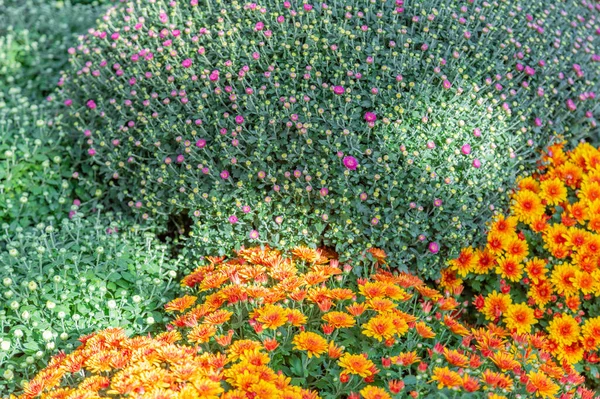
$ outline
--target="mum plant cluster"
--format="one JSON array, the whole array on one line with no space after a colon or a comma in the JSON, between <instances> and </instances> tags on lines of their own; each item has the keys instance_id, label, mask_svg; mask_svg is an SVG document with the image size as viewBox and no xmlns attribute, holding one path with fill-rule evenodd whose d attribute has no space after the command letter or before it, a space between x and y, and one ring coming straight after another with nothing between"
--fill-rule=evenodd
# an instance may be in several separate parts
<instances>
[{"instance_id":1,"label":"mum plant cluster","mask_svg":"<svg viewBox=\"0 0 600 399\"><path fill-rule=\"evenodd\" d=\"M98 0L0 0L0 276L3 300L0 309L0 396L11 398L486 398L593 398L599 386L600 315L596 301L600 291L600 136L597 124L599 4L591 1L490 1L354 0L350 1Z\"/></svg>"},{"instance_id":2,"label":"mum plant cluster","mask_svg":"<svg viewBox=\"0 0 600 399\"><path fill-rule=\"evenodd\" d=\"M102 178L111 196L148 220L192 219L178 225L199 253L221 253L251 243L329 245L348 258L371 246L385 249L399 266L416 265L420 272L436 278L446 255L477 239L477 226L489 219L522 166L535 159L535 149L551 140L549 131L568 132L577 139L596 127L593 110L599 57L593 49L597 26L595 4L585 2L568 12L562 4L519 3L510 1L471 3L467 2L339 1L319 3L268 0L259 3L231 1L133 1L111 9L71 52L71 67L60 79L57 99L63 104L66 121L70 122L83 163L93 168L92 176Z\"/></svg>"},{"instance_id":3,"label":"mum plant cluster","mask_svg":"<svg viewBox=\"0 0 600 399\"><path fill-rule=\"evenodd\" d=\"M486 246L475 250L470 247L463 249L458 258L450 261L450 267L442 272L441 286L451 288L472 280L470 285L476 287L479 294L473 301L473 305L481 312L482 318L499 323L503 322L509 328L514 328L521 332L530 332L534 324L550 335L548 350L559 358L571 364L583 362L587 371L597 378L600 342L600 314L595 300L600 294L600 175L600 151L588 144L581 144L572 151L565 151L562 143L550 147L537 173L519 180L513 202L507 215L500 214L490 225Z\"/></svg>"},{"instance_id":4,"label":"mum plant cluster","mask_svg":"<svg viewBox=\"0 0 600 399\"><path fill-rule=\"evenodd\" d=\"M509 331L491 324L475 329L468 328L456 319L464 308L455 298L428 287L420 278L405 273L395 274L378 270L371 277L356 279L350 272L351 267L316 250L305 247L294 248L289 255L267 248L256 247L240 251L233 259L207 257L207 262L182 279L182 284L195 291L165 304L166 311L178 313L165 332L155 337L128 338L122 329L110 329L82 338L83 345L69 355L59 355L24 388L23 399L34 398L45 391L44 398L84 397L105 392L108 396L179 398L390 398L401 394L413 397L460 397L465 391L470 397L507 398L506 394L543 397L593 397L593 392L580 386L584 379L571 367L555 363L550 354L541 349L547 344L544 336ZM61 382L66 379L79 382L73 387L63 388ZM379 262L382 252L373 251Z\"/></svg>"}]
</instances>

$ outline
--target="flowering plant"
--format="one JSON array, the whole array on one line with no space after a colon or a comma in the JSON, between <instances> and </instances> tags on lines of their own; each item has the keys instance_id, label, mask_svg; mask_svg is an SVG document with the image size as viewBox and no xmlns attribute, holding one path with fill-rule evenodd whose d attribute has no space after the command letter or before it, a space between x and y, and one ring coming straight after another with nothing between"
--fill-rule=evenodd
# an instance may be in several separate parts
<instances>
[{"instance_id":1,"label":"flowering plant","mask_svg":"<svg viewBox=\"0 0 600 399\"><path fill-rule=\"evenodd\" d=\"M176 272L183 262L169 259L166 247L150 234L141 232L117 216L96 214L83 219L78 216L57 223L39 224L29 229L3 227L0 237L0 277L2 301L0 307L0 391L2 395L19 390L23 381L31 379L53 354L65 350L69 351L78 346L78 337L102 328L122 326L129 334L155 331L162 320L161 306L174 295Z\"/></svg>"},{"instance_id":2,"label":"flowering plant","mask_svg":"<svg viewBox=\"0 0 600 399\"><path fill-rule=\"evenodd\" d=\"M46 369L24 386L23 399L30 399L42 394L44 398L77 397L82 394L103 394L121 396L184 398L374 398L410 397L414 398L461 397L464 393L483 398L532 397L551 398L563 394L571 398L591 398L594 394L582 387L583 378L567 365L559 366L543 348L546 339L541 335L513 334L492 324L473 330L456 320L463 307L453 296L445 296L424 284L419 278L406 273L394 274L378 269L386 261L382 250L371 250L378 262L368 266L376 272L369 278L355 279L333 254L298 246L291 251L291 257L269 248L242 249L234 259L207 257L207 261L182 280L182 284L194 290L189 294L166 303L165 310L178 314L163 333L154 338L144 337L127 338L122 330L106 330L81 339L85 343L72 354L55 357Z\"/></svg>"},{"instance_id":3,"label":"flowering plant","mask_svg":"<svg viewBox=\"0 0 600 399\"><path fill-rule=\"evenodd\" d=\"M449 268L442 272L442 286L453 289L463 282L479 295L472 301L483 319L505 324L508 329L526 332L541 330L550 334L546 349L565 362L573 364L584 363L586 371L596 379L600 378L598 371L600 340L600 309L596 299L600 293L600 150L587 143L581 143L574 150L566 151L562 142L550 147L543 157L537 173L520 179L509 212L498 216L490 223L486 246L480 249L464 248L458 258L449 261Z\"/></svg>"},{"instance_id":4,"label":"flowering plant","mask_svg":"<svg viewBox=\"0 0 600 399\"><path fill-rule=\"evenodd\" d=\"M144 219L163 220L182 213L191 219L183 229L199 253L223 253L249 243L330 245L349 258L367 247L385 248L400 269L412 263L425 275L437 276L443 259L479 237L476 233L495 207L505 204L504 190L540 147L547 144L549 132L575 120L587 121L568 131L572 138L581 136L583 129L596 126L588 103L595 98L595 83L585 79L599 70L588 40L560 40L543 27L549 22L573 37L592 37L594 8L586 4L565 11L551 3L543 12L536 2L470 5L417 2L405 8L402 1L311 3L269 0L261 2L152 0L111 7L96 27L70 51L72 68L60 79L60 101L70 122L81 160L107 187L108 196L128 205ZM516 21L514 28L504 25L507 20ZM493 66L481 60L501 60Z\"/></svg>"}]
</instances>

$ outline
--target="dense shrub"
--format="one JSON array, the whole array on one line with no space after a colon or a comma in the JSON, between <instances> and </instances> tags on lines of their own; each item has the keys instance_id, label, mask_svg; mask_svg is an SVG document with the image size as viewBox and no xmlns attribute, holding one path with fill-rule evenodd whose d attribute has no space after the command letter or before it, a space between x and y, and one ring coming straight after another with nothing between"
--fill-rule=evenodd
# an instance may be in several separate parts
<instances>
[{"instance_id":1,"label":"dense shrub","mask_svg":"<svg viewBox=\"0 0 600 399\"><path fill-rule=\"evenodd\" d=\"M172 297L178 262L169 260L169 250L153 236L129 226L118 217L96 214L83 219L77 216L55 224L40 224L32 229L2 227L1 239L8 246L0 252L0 280L2 284L2 301L0 306L0 390L3 394L17 390L22 379L28 379L59 350L70 350L78 345L78 337L101 328L121 326L129 333L141 333L155 330L155 324L161 321L160 307Z\"/></svg>"},{"instance_id":2,"label":"dense shrub","mask_svg":"<svg viewBox=\"0 0 600 399\"><path fill-rule=\"evenodd\" d=\"M0 0L0 90L17 87L25 89L28 97L38 101L52 92L61 72L68 62L67 48L76 40L77 35L84 34L101 12L100 3L108 3L108 1L83 1L89 5L77 5L80 1L14 0Z\"/></svg>"},{"instance_id":3,"label":"dense shrub","mask_svg":"<svg viewBox=\"0 0 600 399\"><path fill-rule=\"evenodd\" d=\"M536 397L549 398L564 394L570 397L592 397L594 393L581 387L583 380L569 365L558 366L542 348L546 338L527 334L512 334L491 324L484 329L469 329L454 318L463 308L453 296L444 296L411 274L393 274L379 270L370 277L356 280L345 265L320 251L298 246L289 255L268 249L254 248L243 250L233 259L208 257L206 263L184 278L183 284L194 289L192 293L169 302L164 309L178 314L168 331L157 336L128 338L121 329L106 330L84 339L84 345L70 355L57 357L25 386L24 399L32 398L44 392L45 398L99 394L171 398L348 398L383 399L395 397L432 398L477 398ZM377 263L363 265L370 270L384 259L382 250L371 250Z\"/></svg>"},{"instance_id":4,"label":"dense shrub","mask_svg":"<svg viewBox=\"0 0 600 399\"><path fill-rule=\"evenodd\" d=\"M559 358L572 364L579 363L595 380L596 387L600 381L598 365L600 361L600 307L597 299L600 295L600 150L584 142L571 151L565 151L564 142L550 147L537 173L520 179L509 213L499 215L490 223L486 246L475 250L471 247L463 249L458 257L449 262L449 268L442 272L442 286L453 289L464 282L471 291L478 294L473 302L479 313L478 323L487 320L513 327L521 327L522 331L529 332L533 328L547 332L552 340L548 350ZM515 315L524 316L523 322L515 322Z\"/></svg>"},{"instance_id":5,"label":"dense shrub","mask_svg":"<svg viewBox=\"0 0 600 399\"><path fill-rule=\"evenodd\" d=\"M505 200L503 191L538 150L552 140L555 130L575 138L597 132L593 103L597 86L598 58L592 46L598 25L593 4L498 1L479 5L451 3L366 1L319 4L269 0L260 4L223 1L137 1L110 9L91 33L72 49L72 67L60 82L63 102L83 159L103 176L111 195L137 211L145 219L163 220L170 215L188 216L193 222L191 242L202 251L225 251L248 242L326 244L347 255L370 245L387 249L400 268L415 265L425 274L436 275L444 257L477 238L476 231Z\"/></svg>"},{"instance_id":6,"label":"dense shrub","mask_svg":"<svg viewBox=\"0 0 600 399\"><path fill-rule=\"evenodd\" d=\"M51 118L45 106L38 106L19 93L19 89L15 88L4 94L0 92L0 166L0 225L7 223L13 227L19 226L23 227L30 226L43 220L49 215L60 218L68 215L76 186L72 178L73 162L67 155L68 151L66 137L67 132L59 120Z\"/></svg>"}]
</instances>

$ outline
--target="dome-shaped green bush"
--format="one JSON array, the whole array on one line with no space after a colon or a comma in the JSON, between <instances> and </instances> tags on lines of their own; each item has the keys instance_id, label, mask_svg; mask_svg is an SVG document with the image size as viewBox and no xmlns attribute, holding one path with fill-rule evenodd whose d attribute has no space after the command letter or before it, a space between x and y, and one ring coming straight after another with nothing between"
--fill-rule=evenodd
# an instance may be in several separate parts
<instances>
[{"instance_id":1,"label":"dome-shaped green bush","mask_svg":"<svg viewBox=\"0 0 600 399\"><path fill-rule=\"evenodd\" d=\"M300 242L330 245L346 255L366 246L380 247L393 253L396 266L406 261L435 276L445 255L472 241L495 207L506 204L504 192L535 151L550 142L556 131L575 139L596 131L593 107L599 69L593 47L598 27L593 4L568 2L442 2L389 0L314 2L267 0L258 3L212 0L137 0L110 9L91 33L72 49L72 68L60 79L61 97L83 160L107 180L112 198L127 203L145 219L165 219L172 214L192 218L192 244L223 253L233 246L266 240L288 246Z\"/></svg>"}]
</instances>

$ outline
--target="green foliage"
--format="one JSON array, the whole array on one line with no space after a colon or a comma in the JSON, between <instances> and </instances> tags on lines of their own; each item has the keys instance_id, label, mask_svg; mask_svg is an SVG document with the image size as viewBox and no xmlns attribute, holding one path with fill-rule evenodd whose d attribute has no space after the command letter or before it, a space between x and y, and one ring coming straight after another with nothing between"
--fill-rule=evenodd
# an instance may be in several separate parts
<instances>
[{"instance_id":1,"label":"green foliage","mask_svg":"<svg viewBox=\"0 0 600 399\"><path fill-rule=\"evenodd\" d=\"M39 367L59 350L70 350L77 346L79 337L102 328L120 326L132 333L144 333L156 330L155 324L162 320L161 306L173 296L179 262L171 260L167 246L158 241L153 234L141 232L136 226L128 225L118 216L96 214L83 219L78 215L54 224L40 224L31 229L14 228L10 230L5 223L0 241L6 242L6 246L0 253L0 280L2 284L2 304L0 308L0 375L4 376L0 385L0 392L14 391L22 379L31 378Z\"/></svg>"},{"instance_id":2,"label":"green foliage","mask_svg":"<svg viewBox=\"0 0 600 399\"><path fill-rule=\"evenodd\" d=\"M185 215L193 219L190 242L200 253L225 251L252 242L325 244L348 256L367 246L381 247L392 253L395 266L415 265L423 273L435 277L444 259L472 241L494 209L507 205L504 190L558 131L573 139L598 134L591 105L598 83L589 79L599 72L597 58L587 40L571 41L564 38L596 35L593 11L582 5L500 1L477 6L417 1L403 7L388 1L314 5L270 0L254 6L237 2L209 1L174 3L137 1L126 7L111 9L79 44L70 69L61 79L62 95L83 163L102 177L110 197L136 210L143 219L163 221L170 215ZM349 170L342 161L351 155L359 162L356 170ZM441 247L439 254L430 253L427 246L434 241ZM563 40L553 36L560 29Z\"/></svg>"},{"instance_id":3,"label":"green foliage","mask_svg":"<svg viewBox=\"0 0 600 399\"><path fill-rule=\"evenodd\" d=\"M26 227L44 220L49 214L59 218L67 216L75 187L71 177L73 165L66 146L66 129L59 119L53 119L44 105L40 106L36 105L20 94L18 89L13 89L5 96L0 96L0 223L7 223L13 228L17 226Z\"/></svg>"},{"instance_id":4,"label":"green foliage","mask_svg":"<svg viewBox=\"0 0 600 399\"><path fill-rule=\"evenodd\" d=\"M77 35L84 33L101 12L100 3L108 3L108 1L88 1L0 0L0 89L18 87L26 90L27 96L38 101L52 92L58 80L60 71L64 69L68 60L67 49L75 43Z\"/></svg>"}]
</instances>

